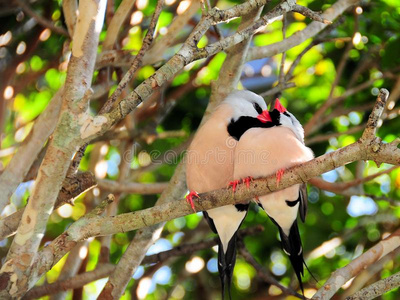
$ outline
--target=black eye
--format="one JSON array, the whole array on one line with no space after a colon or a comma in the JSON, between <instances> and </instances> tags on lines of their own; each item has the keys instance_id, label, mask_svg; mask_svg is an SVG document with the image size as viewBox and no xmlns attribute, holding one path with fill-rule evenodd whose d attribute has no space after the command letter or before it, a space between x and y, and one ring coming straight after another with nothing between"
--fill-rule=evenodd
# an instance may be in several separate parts
<instances>
[{"instance_id":1,"label":"black eye","mask_svg":"<svg viewBox=\"0 0 400 300\"><path fill-rule=\"evenodd\" d=\"M261 114L262 113L262 109L261 108L258 104L259 103L254 103L253 105L255 109L257 112L257 113Z\"/></svg>"}]
</instances>

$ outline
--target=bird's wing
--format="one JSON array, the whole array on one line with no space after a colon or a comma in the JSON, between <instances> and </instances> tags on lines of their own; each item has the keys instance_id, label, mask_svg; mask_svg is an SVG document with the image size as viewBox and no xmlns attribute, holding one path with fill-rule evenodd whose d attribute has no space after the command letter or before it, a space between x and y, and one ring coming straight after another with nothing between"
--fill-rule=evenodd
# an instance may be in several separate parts
<instances>
[{"instance_id":1,"label":"bird's wing","mask_svg":"<svg viewBox=\"0 0 400 300\"><path fill-rule=\"evenodd\" d=\"M304 183L300 185L299 193L300 203L299 209L300 217L303 223L305 222L305 220L307 212L308 204L307 187L305 183Z\"/></svg>"},{"instance_id":2,"label":"bird's wing","mask_svg":"<svg viewBox=\"0 0 400 300\"><path fill-rule=\"evenodd\" d=\"M218 233L214 223L212 219L211 219L206 211L203 211L203 215L212 231L217 234Z\"/></svg>"}]
</instances>

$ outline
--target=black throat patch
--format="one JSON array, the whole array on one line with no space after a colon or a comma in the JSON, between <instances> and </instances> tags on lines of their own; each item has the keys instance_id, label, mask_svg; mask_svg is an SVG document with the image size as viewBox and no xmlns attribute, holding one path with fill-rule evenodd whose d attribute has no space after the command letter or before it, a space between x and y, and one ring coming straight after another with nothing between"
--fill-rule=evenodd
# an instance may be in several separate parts
<instances>
[{"instance_id":1,"label":"black throat patch","mask_svg":"<svg viewBox=\"0 0 400 300\"><path fill-rule=\"evenodd\" d=\"M232 119L227 128L227 130L230 136L232 136L236 141L240 140L241 136L248 130L252 128L270 128L274 126L276 126L274 122L268 122L264 123L257 119L257 118L246 116L242 116L237 120L235 121Z\"/></svg>"}]
</instances>

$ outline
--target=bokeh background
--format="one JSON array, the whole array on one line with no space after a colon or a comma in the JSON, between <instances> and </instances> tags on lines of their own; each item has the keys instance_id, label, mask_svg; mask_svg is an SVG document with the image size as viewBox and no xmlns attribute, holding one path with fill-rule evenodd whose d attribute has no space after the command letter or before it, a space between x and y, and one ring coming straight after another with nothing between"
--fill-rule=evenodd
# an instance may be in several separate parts
<instances>
[{"instance_id":1,"label":"bokeh background","mask_svg":"<svg viewBox=\"0 0 400 300\"><path fill-rule=\"evenodd\" d=\"M392 93L377 134L386 142L392 142L399 135L400 124L398 98L400 94L400 6L397 0L364 1L347 12L323 36L311 39L287 51L283 69L286 74L301 53L301 58L290 80L296 86L282 91L279 99L303 124L307 123L322 104L329 98L336 99L321 120L306 132L306 143L318 156L353 143L359 138L380 88L385 87ZM226 54L219 53L212 57L193 62L116 128L128 132L125 136L112 135L89 145L79 169L92 171L98 179L117 180L124 161L129 165L127 180L141 183L168 182L202 119L211 92L210 83L217 79ZM400 172L397 168L366 182L332 193L309 184L309 210L306 222L300 228L307 265L319 282L315 282L306 270L304 278L306 295L312 295L334 270L344 266L399 227ZM39 25L36 20L21 10L16 2L0 1L0 8L0 135L0 173L7 164L19 145L28 135L33 124L65 80L70 46L67 38ZM220 284L217 269L217 248L213 247L182 256L175 256L155 264L141 266L134 275L122 299L220 299ZM244 244L257 261L284 285L296 288L297 284L288 259L280 249L277 230L264 213L253 204L241 228L249 228L261 224L264 229L244 238ZM189 243L197 243L214 237L201 215L201 212L167 222L160 239L147 251L150 255ZM234 299L282 299L279 288L265 284L251 264L239 254L234 272L232 294ZM73 206L68 204L59 208L52 214L43 243L53 240L71 224L93 208L108 193L103 188L94 188L76 199ZM125 22L116 47L136 54L140 48L156 3L152 0L137 0L130 16ZM259 93L266 92L277 83L281 62L280 55L246 62L239 86ZM97 68L92 82L96 94L91 103L91 110L97 113L128 66ZM378 167L374 162L356 162L322 175L322 179L330 183L349 182L392 168L384 164ZM177 51L202 16L199 9L181 31L174 33L174 44L164 51L158 63L141 66L132 85L136 86L151 75ZM158 40L168 33L168 28L173 19L185 13L190 1L166 0L157 27ZM95 238L78 253L83 261L80 272L90 271L109 258L101 255L102 238ZM121 194L117 214L152 207L160 195ZM29 1L33 10L56 25L65 27L60 1ZM268 26L254 36L251 48L265 46L282 40L282 20ZM136 232L114 234L110 243L109 261L116 264ZM19 186L3 215L9 215L26 204L33 183L31 179ZM400 271L400 261L396 250L365 283L370 283ZM95 299L107 280L102 279L68 293L67 299ZM290 12L287 16L287 36L305 28L311 21L299 14ZM297 3L317 11L325 10L335 1L301 0ZM62 270L65 257L37 284L54 282ZM223 37L233 34L240 23L239 19L217 26ZM200 48L219 39L218 31L211 30L199 42ZM0 241L0 256L4 259L11 241L12 237ZM222 10L242 1L210 1ZM399 299L400 292L394 289L381 299ZM121 1L115 0L108 4L107 13L111 14ZM351 281L339 294L343 295L353 287ZM337 69L342 62L345 70L338 76ZM105 24L99 41L104 40L107 28ZM304 53L304 49L316 40L315 45ZM278 1L271 1L267 8L273 7ZM265 98L271 102L273 94Z\"/></svg>"}]
</instances>

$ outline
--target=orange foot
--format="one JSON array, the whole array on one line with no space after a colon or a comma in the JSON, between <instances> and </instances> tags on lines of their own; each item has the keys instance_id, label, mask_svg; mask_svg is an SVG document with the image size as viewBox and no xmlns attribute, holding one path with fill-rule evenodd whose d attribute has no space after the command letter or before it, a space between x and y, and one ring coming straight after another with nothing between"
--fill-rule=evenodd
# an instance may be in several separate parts
<instances>
[{"instance_id":1,"label":"orange foot","mask_svg":"<svg viewBox=\"0 0 400 300\"><path fill-rule=\"evenodd\" d=\"M245 183L247 188L251 187L250 186L250 182L253 181L253 177L249 176L245 178L243 180L242 178L242 183Z\"/></svg>"},{"instance_id":2,"label":"orange foot","mask_svg":"<svg viewBox=\"0 0 400 300\"><path fill-rule=\"evenodd\" d=\"M281 178L285 171L285 169L281 168L283 169L279 169L276 173L276 183L277 187L278 187L281 180Z\"/></svg>"},{"instance_id":3,"label":"orange foot","mask_svg":"<svg viewBox=\"0 0 400 300\"><path fill-rule=\"evenodd\" d=\"M240 184L240 180L236 180L229 182L229 183L228 187L232 187L233 194L234 193L235 193L237 185Z\"/></svg>"},{"instance_id":4,"label":"orange foot","mask_svg":"<svg viewBox=\"0 0 400 300\"><path fill-rule=\"evenodd\" d=\"M186 200L189 205L190 203L190 205L194 212L196 212L195 205L194 207L193 197L197 197L198 199L200 198L197 192L193 191L190 191L188 195L186 196Z\"/></svg>"}]
</instances>

